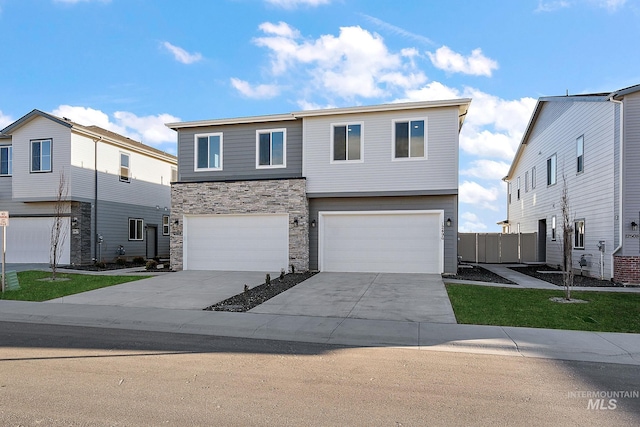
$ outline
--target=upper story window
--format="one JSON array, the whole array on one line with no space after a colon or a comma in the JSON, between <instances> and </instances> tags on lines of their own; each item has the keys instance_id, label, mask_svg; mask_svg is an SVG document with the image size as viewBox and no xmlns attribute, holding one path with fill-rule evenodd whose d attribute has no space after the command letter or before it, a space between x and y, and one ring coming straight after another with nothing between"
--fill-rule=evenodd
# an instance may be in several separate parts
<instances>
[{"instance_id":1,"label":"upper story window","mask_svg":"<svg viewBox=\"0 0 640 427\"><path fill-rule=\"evenodd\" d=\"M332 162L351 161L358 162L362 161L363 144L362 137L362 124L354 123L348 124L332 124L332 158L331 156Z\"/></svg>"},{"instance_id":2,"label":"upper story window","mask_svg":"<svg viewBox=\"0 0 640 427\"><path fill-rule=\"evenodd\" d=\"M211 134L199 134L195 135L195 171L209 171L222 170L223 137L222 133L213 133Z\"/></svg>"},{"instance_id":3,"label":"upper story window","mask_svg":"<svg viewBox=\"0 0 640 427\"><path fill-rule=\"evenodd\" d=\"M548 186L557 184L556 183L557 175L557 158L556 154L554 154L549 158L547 160L547 184Z\"/></svg>"},{"instance_id":4,"label":"upper story window","mask_svg":"<svg viewBox=\"0 0 640 427\"><path fill-rule=\"evenodd\" d=\"M12 146L2 146L0 149L0 176L12 176Z\"/></svg>"},{"instance_id":5,"label":"upper story window","mask_svg":"<svg viewBox=\"0 0 640 427\"><path fill-rule=\"evenodd\" d=\"M521 190L520 181L520 177L517 177L517 200L520 200L520 188Z\"/></svg>"},{"instance_id":6,"label":"upper story window","mask_svg":"<svg viewBox=\"0 0 640 427\"><path fill-rule=\"evenodd\" d=\"M536 185L536 169L535 165L532 169L531 174L531 188L534 189L535 189Z\"/></svg>"},{"instance_id":7,"label":"upper story window","mask_svg":"<svg viewBox=\"0 0 640 427\"><path fill-rule=\"evenodd\" d=\"M119 176L120 181L126 182L130 182L130 158L129 154L124 153L120 153L120 178Z\"/></svg>"},{"instance_id":8,"label":"upper story window","mask_svg":"<svg viewBox=\"0 0 640 427\"><path fill-rule=\"evenodd\" d=\"M43 140L31 140L31 172L52 172L52 139L45 139Z\"/></svg>"},{"instance_id":9,"label":"upper story window","mask_svg":"<svg viewBox=\"0 0 640 427\"><path fill-rule=\"evenodd\" d=\"M162 233L164 236L168 236L170 233L170 219L169 215L163 215L162 220Z\"/></svg>"},{"instance_id":10,"label":"upper story window","mask_svg":"<svg viewBox=\"0 0 640 427\"><path fill-rule=\"evenodd\" d=\"M529 173L527 170L525 173L525 193L529 191Z\"/></svg>"},{"instance_id":11,"label":"upper story window","mask_svg":"<svg viewBox=\"0 0 640 427\"><path fill-rule=\"evenodd\" d=\"M551 219L551 239L552 241L556 241L557 235L556 218L555 214Z\"/></svg>"},{"instance_id":12,"label":"upper story window","mask_svg":"<svg viewBox=\"0 0 640 427\"><path fill-rule=\"evenodd\" d=\"M173 167L171 167L171 182L177 182L178 178L178 175L177 168Z\"/></svg>"},{"instance_id":13,"label":"upper story window","mask_svg":"<svg viewBox=\"0 0 640 427\"><path fill-rule=\"evenodd\" d=\"M143 219L137 218L129 218L129 240L139 241L143 240Z\"/></svg>"},{"instance_id":14,"label":"upper story window","mask_svg":"<svg viewBox=\"0 0 640 427\"><path fill-rule=\"evenodd\" d=\"M511 204L511 182L509 182L507 183L508 189L507 187L508 200L508 204Z\"/></svg>"},{"instance_id":15,"label":"upper story window","mask_svg":"<svg viewBox=\"0 0 640 427\"><path fill-rule=\"evenodd\" d=\"M584 171L584 138L585 137L581 136L576 139L576 159L577 173L580 173Z\"/></svg>"},{"instance_id":16,"label":"upper story window","mask_svg":"<svg viewBox=\"0 0 640 427\"><path fill-rule=\"evenodd\" d=\"M281 168L286 167L286 129L275 129L273 130L258 130L256 133L256 148L257 152L256 157L256 168Z\"/></svg>"},{"instance_id":17,"label":"upper story window","mask_svg":"<svg viewBox=\"0 0 640 427\"><path fill-rule=\"evenodd\" d=\"M393 159L408 159L413 158L422 159L426 158L426 146L425 119L420 120L394 121L394 144L393 148L394 154Z\"/></svg>"},{"instance_id":18,"label":"upper story window","mask_svg":"<svg viewBox=\"0 0 640 427\"><path fill-rule=\"evenodd\" d=\"M580 219L575 221L574 226L574 249L584 249L585 239L585 223L584 219Z\"/></svg>"}]
</instances>

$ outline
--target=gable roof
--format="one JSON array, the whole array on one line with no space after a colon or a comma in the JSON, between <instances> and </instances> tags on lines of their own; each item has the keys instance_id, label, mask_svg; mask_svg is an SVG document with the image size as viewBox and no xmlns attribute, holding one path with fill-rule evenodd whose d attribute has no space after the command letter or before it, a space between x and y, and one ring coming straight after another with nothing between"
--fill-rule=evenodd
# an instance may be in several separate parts
<instances>
[{"instance_id":1,"label":"gable roof","mask_svg":"<svg viewBox=\"0 0 640 427\"><path fill-rule=\"evenodd\" d=\"M618 100L629 94L640 91L640 84L612 92L584 94L560 96L540 97L537 102L517 150L508 172L502 181L507 181L512 178L515 167L519 160L531 134L533 127L539 116L545 102L572 102L576 101L583 102L606 102L612 99Z\"/></svg>"},{"instance_id":2,"label":"gable roof","mask_svg":"<svg viewBox=\"0 0 640 427\"><path fill-rule=\"evenodd\" d=\"M123 148L135 151L177 164L177 157L168 153L108 130L99 127L94 125L88 126L81 125L70 120L65 117L61 118L42 111L35 109L6 127L0 131L0 136L8 136L37 117L42 117L68 128L71 130L89 137L93 139L98 138L107 142Z\"/></svg>"},{"instance_id":3,"label":"gable roof","mask_svg":"<svg viewBox=\"0 0 640 427\"><path fill-rule=\"evenodd\" d=\"M299 111L286 114L269 115L222 119L206 120L185 122L167 123L166 126L174 130L197 127L238 124L296 120L306 117L316 117L320 116L352 114L376 112L393 111L426 108L449 107L458 107L459 111L459 131L462 126L471 102L470 98L447 100L396 103L340 108L335 108Z\"/></svg>"}]
</instances>

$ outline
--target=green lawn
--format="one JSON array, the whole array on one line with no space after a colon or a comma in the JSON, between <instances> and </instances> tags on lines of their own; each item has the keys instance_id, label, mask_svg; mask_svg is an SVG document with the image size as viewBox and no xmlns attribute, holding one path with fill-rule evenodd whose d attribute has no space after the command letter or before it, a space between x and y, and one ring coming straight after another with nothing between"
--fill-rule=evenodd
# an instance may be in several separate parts
<instances>
[{"instance_id":1,"label":"green lawn","mask_svg":"<svg viewBox=\"0 0 640 427\"><path fill-rule=\"evenodd\" d=\"M10 300L33 301L44 301L65 296L105 287L142 279L152 276L124 276L72 274L58 273L57 278L66 280L47 281L37 280L51 277L51 273L42 271L26 271L17 273L21 289L16 291L6 291L0 294L0 299Z\"/></svg>"},{"instance_id":2,"label":"green lawn","mask_svg":"<svg viewBox=\"0 0 640 427\"><path fill-rule=\"evenodd\" d=\"M574 330L640 333L640 293L588 292L571 292L572 298L587 300L586 304L565 304L549 301L550 297L564 297L564 292L560 290L519 289L459 284L450 284L446 286L458 323L559 329Z\"/></svg>"}]
</instances>

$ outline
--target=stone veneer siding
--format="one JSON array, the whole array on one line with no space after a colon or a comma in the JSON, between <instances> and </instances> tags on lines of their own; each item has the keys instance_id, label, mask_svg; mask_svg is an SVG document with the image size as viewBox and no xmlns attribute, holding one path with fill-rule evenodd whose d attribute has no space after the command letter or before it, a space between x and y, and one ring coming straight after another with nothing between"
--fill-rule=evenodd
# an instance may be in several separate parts
<instances>
[{"instance_id":1,"label":"stone veneer siding","mask_svg":"<svg viewBox=\"0 0 640 427\"><path fill-rule=\"evenodd\" d=\"M183 269L183 227L184 215L289 213L289 264L294 266L296 271L307 271L309 267L309 208L306 193L306 180L302 178L292 179L262 180L223 182L175 183L171 185L171 212L170 221L171 235L170 248L171 268L176 271ZM298 225L294 225L294 218L298 218Z\"/></svg>"},{"instance_id":2,"label":"stone veneer siding","mask_svg":"<svg viewBox=\"0 0 640 427\"><path fill-rule=\"evenodd\" d=\"M627 283L640 283L640 256L614 256L614 280L618 282Z\"/></svg>"},{"instance_id":3,"label":"stone veneer siding","mask_svg":"<svg viewBox=\"0 0 640 427\"><path fill-rule=\"evenodd\" d=\"M70 263L73 265L83 265L92 263L92 247L91 243L92 235L92 212L91 203L85 202L71 202L71 215L69 236L70 242Z\"/></svg>"}]
</instances>

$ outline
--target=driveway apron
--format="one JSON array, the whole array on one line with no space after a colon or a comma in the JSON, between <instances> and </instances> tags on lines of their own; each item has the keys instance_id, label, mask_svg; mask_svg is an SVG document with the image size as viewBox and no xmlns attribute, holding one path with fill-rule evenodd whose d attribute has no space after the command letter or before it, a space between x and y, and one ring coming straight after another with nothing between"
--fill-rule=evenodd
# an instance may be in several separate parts
<instances>
[{"instance_id":1,"label":"driveway apron","mask_svg":"<svg viewBox=\"0 0 640 427\"><path fill-rule=\"evenodd\" d=\"M382 320L446 323L457 323L441 275L425 274L380 273L335 273L323 272L316 275L293 288L271 299L249 311L253 313L295 315Z\"/></svg>"}]
</instances>

